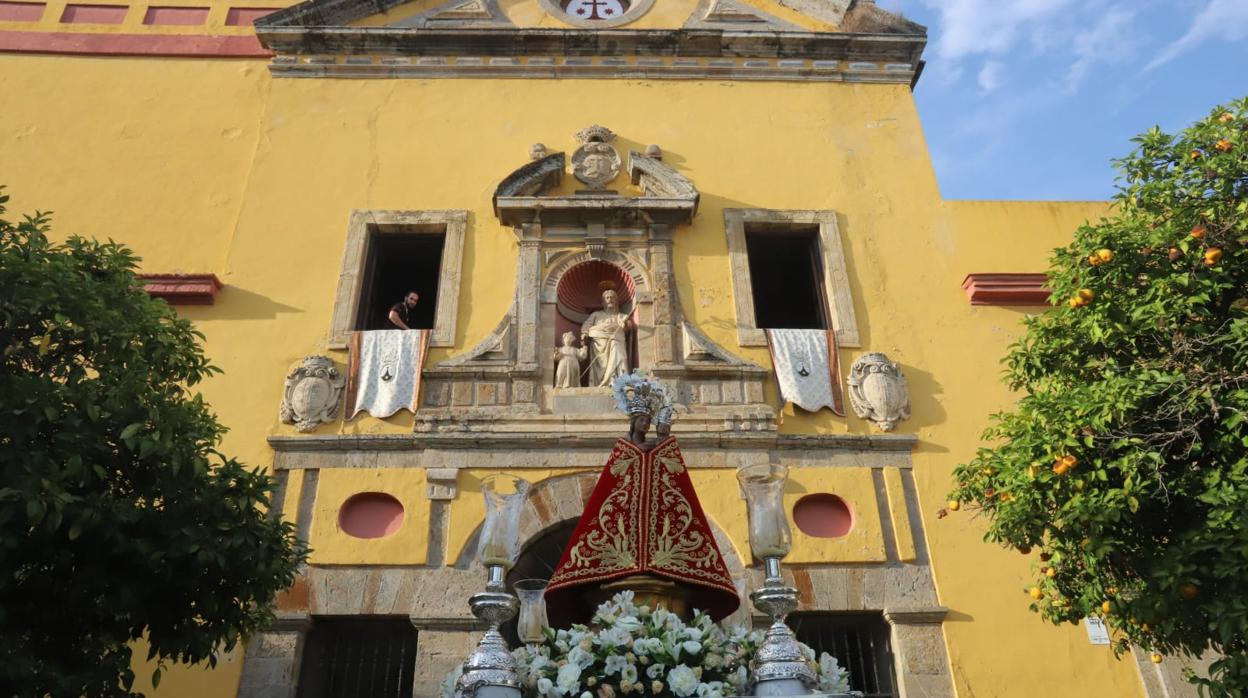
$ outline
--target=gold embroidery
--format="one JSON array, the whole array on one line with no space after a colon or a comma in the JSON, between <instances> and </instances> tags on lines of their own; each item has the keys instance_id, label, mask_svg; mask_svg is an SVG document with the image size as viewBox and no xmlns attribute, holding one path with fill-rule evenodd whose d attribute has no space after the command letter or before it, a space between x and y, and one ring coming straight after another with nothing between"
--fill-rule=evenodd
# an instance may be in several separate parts
<instances>
[{"instance_id":1,"label":"gold embroidery","mask_svg":"<svg viewBox=\"0 0 1248 698\"><path fill-rule=\"evenodd\" d=\"M611 474L619 478L600 506L594 521L583 536L569 551L568 562L551 581L560 584L585 576L607 574L636 568L638 562L641 486L640 468L635 468L641 461L637 451L617 446L612 454Z\"/></svg>"}]
</instances>

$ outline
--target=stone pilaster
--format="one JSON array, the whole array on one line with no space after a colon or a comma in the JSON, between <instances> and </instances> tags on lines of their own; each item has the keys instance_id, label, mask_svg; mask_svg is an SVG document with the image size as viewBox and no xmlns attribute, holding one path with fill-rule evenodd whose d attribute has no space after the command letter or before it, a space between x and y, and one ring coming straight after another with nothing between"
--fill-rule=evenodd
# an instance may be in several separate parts
<instances>
[{"instance_id":1,"label":"stone pilaster","mask_svg":"<svg viewBox=\"0 0 1248 698\"><path fill-rule=\"evenodd\" d=\"M252 638L246 647L245 658L239 685L238 698L295 698L300 668L300 661L306 636L311 627L311 620L307 613L280 615L273 624Z\"/></svg>"}]
</instances>

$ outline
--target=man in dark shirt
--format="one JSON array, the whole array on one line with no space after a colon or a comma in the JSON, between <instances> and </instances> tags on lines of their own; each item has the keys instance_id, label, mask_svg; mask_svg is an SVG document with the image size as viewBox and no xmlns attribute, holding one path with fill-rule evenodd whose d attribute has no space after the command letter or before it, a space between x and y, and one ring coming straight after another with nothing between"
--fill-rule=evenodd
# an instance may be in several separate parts
<instances>
[{"instance_id":1,"label":"man in dark shirt","mask_svg":"<svg viewBox=\"0 0 1248 698\"><path fill-rule=\"evenodd\" d=\"M392 306L387 317L393 325L402 330L410 330L415 308L419 300L419 295L414 291L409 291L405 296L404 300Z\"/></svg>"}]
</instances>

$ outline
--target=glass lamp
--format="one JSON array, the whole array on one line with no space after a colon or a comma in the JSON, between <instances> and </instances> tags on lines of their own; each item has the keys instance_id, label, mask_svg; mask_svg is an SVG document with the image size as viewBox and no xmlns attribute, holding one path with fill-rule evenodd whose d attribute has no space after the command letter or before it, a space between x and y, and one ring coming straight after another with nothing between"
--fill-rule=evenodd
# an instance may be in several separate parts
<instances>
[{"instance_id":1,"label":"glass lamp","mask_svg":"<svg viewBox=\"0 0 1248 698\"><path fill-rule=\"evenodd\" d=\"M545 638L544 632L549 626L544 597L547 580L541 579L527 579L518 581L514 585L515 594L519 597L520 607L517 628L517 633L520 640L531 646L541 644Z\"/></svg>"},{"instance_id":2,"label":"glass lamp","mask_svg":"<svg viewBox=\"0 0 1248 698\"><path fill-rule=\"evenodd\" d=\"M815 672L809 667L794 634L785 621L786 616L797 608L800 597L797 589L784 583L780 568L781 560L789 553L791 546L791 533L783 500L783 491L789 468L777 463L761 463L740 468L738 476L748 507L750 543L754 557L764 560L765 576L763 587L749 595L754 606L773 620L752 665L754 696L796 696L809 694L815 682Z\"/></svg>"},{"instance_id":3,"label":"glass lamp","mask_svg":"<svg viewBox=\"0 0 1248 698\"><path fill-rule=\"evenodd\" d=\"M504 582L504 574L515 562L519 546L519 522L529 483L521 478L503 474L486 477L481 483L486 505L486 516L481 531L477 555L488 570L486 590L471 597L469 601L474 616L486 622L489 628L466 663L464 673L456 683L456 698L521 698L520 682L509 647L499 631L500 624L515 616L520 604L515 595L507 592Z\"/></svg>"}]
</instances>

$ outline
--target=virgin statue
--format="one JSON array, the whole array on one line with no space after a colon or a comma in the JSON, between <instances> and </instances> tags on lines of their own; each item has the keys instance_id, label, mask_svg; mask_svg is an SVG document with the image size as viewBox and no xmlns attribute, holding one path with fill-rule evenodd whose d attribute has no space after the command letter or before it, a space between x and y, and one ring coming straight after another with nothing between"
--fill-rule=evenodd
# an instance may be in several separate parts
<instances>
[{"instance_id":1,"label":"virgin statue","mask_svg":"<svg viewBox=\"0 0 1248 698\"><path fill-rule=\"evenodd\" d=\"M639 604L662 605L678 616L688 618L695 607L706 611L715 620L731 614L740 604L736 589L695 491L676 439L669 435L655 442L646 438L653 419L672 419L671 402L662 384L635 373L621 375L612 384L618 408L629 416L629 435L617 440L548 585L545 598L551 609L577 622L588 620L597 604L619 591L631 590Z\"/></svg>"},{"instance_id":2,"label":"virgin statue","mask_svg":"<svg viewBox=\"0 0 1248 698\"><path fill-rule=\"evenodd\" d=\"M603 308L590 314L582 325L581 332L582 346L587 346L591 348L588 385L592 387L609 387L616 378L629 372L629 364L627 346L628 315L619 310L618 296L614 290L608 289L602 293Z\"/></svg>"}]
</instances>

